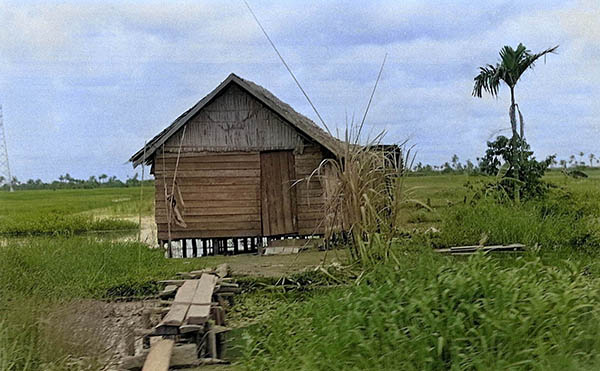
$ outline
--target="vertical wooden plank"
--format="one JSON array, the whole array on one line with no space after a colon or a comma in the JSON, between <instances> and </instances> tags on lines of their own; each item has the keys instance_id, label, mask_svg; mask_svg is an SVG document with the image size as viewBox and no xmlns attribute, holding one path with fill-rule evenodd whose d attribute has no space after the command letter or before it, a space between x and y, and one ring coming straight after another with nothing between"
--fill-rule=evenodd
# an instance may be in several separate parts
<instances>
[{"instance_id":1,"label":"vertical wooden plank","mask_svg":"<svg viewBox=\"0 0 600 371\"><path fill-rule=\"evenodd\" d=\"M269 187L270 183L269 178L270 176L268 162L268 153L260 152L261 172L261 194L262 230L262 235L269 235L271 232L270 227L269 204Z\"/></svg>"},{"instance_id":2,"label":"vertical wooden plank","mask_svg":"<svg viewBox=\"0 0 600 371\"><path fill-rule=\"evenodd\" d=\"M282 152L271 152L272 182L272 195L270 200L269 207L275 212L271 212L271 226L272 234L275 235L282 234L284 230L282 223L283 221L283 215L281 185L282 180L281 179L280 161Z\"/></svg>"},{"instance_id":3,"label":"vertical wooden plank","mask_svg":"<svg viewBox=\"0 0 600 371\"><path fill-rule=\"evenodd\" d=\"M295 157L292 152L289 152L288 161L288 165L290 180L289 189L291 209L291 214L292 230L296 233L298 232L297 213L297 209L296 186L292 185L296 182L295 163Z\"/></svg>"},{"instance_id":4,"label":"vertical wooden plank","mask_svg":"<svg viewBox=\"0 0 600 371\"><path fill-rule=\"evenodd\" d=\"M289 158L291 154L288 150L280 153L279 163L281 183L280 185L281 199L281 206L280 206L282 217L280 221L282 234L286 234L293 230L292 215L290 193L290 185L291 187L290 175Z\"/></svg>"},{"instance_id":5,"label":"vertical wooden plank","mask_svg":"<svg viewBox=\"0 0 600 371\"><path fill-rule=\"evenodd\" d=\"M181 242L182 256L183 258L187 258L187 239L182 239Z\"/></svg>"}]
</instances>

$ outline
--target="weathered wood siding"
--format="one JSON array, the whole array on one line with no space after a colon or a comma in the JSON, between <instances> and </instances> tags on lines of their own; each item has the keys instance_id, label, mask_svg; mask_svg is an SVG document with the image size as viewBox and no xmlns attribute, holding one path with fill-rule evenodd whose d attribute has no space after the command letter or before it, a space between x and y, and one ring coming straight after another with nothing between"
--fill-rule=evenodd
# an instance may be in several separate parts
<instances>
[{"instance_id":1,"label":"weathered wood siding","mask_svg":"<svg viewBox=\"0 0 600 371\"><path fill-rule=\"evenodd\" d=\"M295 177L294 156L292 151L271 151L267 152L261 152L261 168L262 228L263 236L271 236L295 234L298 232L297 217L296 186L294 188Z\"/></svg>"},{"instance_id":2,"label":"weathered wood siding","mask_svg":"<svg viewBox=\"0 0 600 371\"><path fill-rule=\"evenodd\" d=\"M181 157L177 173L177 183L184 201L182 211L187 227L186 229L171 223L171 239L221 237L249 237L261 235L260 159L259 152L230 152L228 153L205 153L187 154ZM164 165L162 155L157 155L154 164L154 172L156 181L155 212L159 240L168 240L168 233L165 204L163 175L166 176L166 182L170 192L176 160L176 154L165 154ZM168 170L163 173L163 167Z\"/></svg>"},{"instance_id":3,"label":"weathered wood siding","mask_svg":"<svg viewBox=\"0 0 600 371\"><path fill-rule=\"evenodd\" d=\"M261 179L260 152L229 152L219 153L204 152L181 154L177 175L177 183L184 202L184 207L180 209L188 228L183 228L171 223L171 239L192 238L242 237L262 236ZM299 235L323 234L324 226L320 224L323 218L323 189L319 176L314 176L310 182L304 180L318 167L324 157L321 147L316 145L305 146L303 154L294 154L295 172L295 179L300 181L295 187L297 230ZM167 153L164 159L162 155L157 155L154 163L155 187L155 214L159 239L164 240L168 239L168 233L164 194L164 175L170 193L177 154Z\"/></svg>"},{"instance_id":4,"label":"weathered wood siding","mask_svg":"<svg viewBox=\"0 0 600 371\"><path fill-rule=\"evenodd\" d=\"M302 144L302 138L298 131L286 122L278 115L255 98L233 83L187 123L182 148L182 152L207 151L239 151L293 150ZM182 132L182 128L165 143L165 149L168 151L179 148Z\"/></svg>"},{"instance_id":5,"label":"weathered wood siding","mask_svg":"<svg viewBox=\"0 0 600 371\"><path fill-rule=\"evenodd\" d=\"M310 182L304 181L316 169L325 157L322 147L315 145L305 147L303 153L295 156L296 179L301 180L296 186L298 229L300 235L322 234L324 231L324 227L321 222L324 215L324 201L323 188L319 176L314 175Z\"/></svg>"}]
</instances>

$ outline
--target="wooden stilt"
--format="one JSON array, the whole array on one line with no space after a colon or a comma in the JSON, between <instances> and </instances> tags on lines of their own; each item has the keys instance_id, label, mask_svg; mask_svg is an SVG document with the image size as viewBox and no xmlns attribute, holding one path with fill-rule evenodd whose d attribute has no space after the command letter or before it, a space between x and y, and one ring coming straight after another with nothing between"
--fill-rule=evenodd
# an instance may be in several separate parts
<instances>
[{"instance_id":1,"label":"wooden stilt","mask_svg":"<svg viewBox=\"0 0 600 371\"><path fill-rule=\"evenodd\" d=\"M234 240L233 238L233 242L234 254L238 254L239 250L239 239L235 238Z\"/></svg>"},{"instance_id":2,"label":"wooden stilt","mask_svg":"<svg viewBox=\"0 0 600 371\"><path fill-rule=\"evenodd\" d=\"M182 256L183 258L187 258L187 241L186 239L182 239L181 242Z\"/></svg>"},{"instance_id":3,"label":"wooden stilt","mask_svg":"<svg viewBox=\"0 0 600 371\"><path fill-rule=\"evenodd\" d=\"M197 239L193 238L195 239L192 239L192 257L197 258L195 257L199 257L198 256Z\"/></svg>"}]
</instances>

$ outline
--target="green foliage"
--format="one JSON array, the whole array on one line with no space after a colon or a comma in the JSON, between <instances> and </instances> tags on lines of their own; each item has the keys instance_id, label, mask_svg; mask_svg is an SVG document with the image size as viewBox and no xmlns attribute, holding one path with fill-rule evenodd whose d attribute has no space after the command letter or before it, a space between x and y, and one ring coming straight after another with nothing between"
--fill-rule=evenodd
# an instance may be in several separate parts
<instances>
[{"instance_id":1,"label":"green foliage","mask_svg":"<svg viewBox=\"0 0 600 371\"><path fill-rule=\"evenodd\" d=\"M169 278L177 272L185 269L189 270L204 266L204 262L197 259L195 265L186 264L184 259L164 259L164 251L148 249L144 244L130 243L98 242L95 238L75 237L68 238L52 237L39 237L20 240L11 240L0 249L0 297L19 295L49 298L101 298L122 295L126 286L131 295L144 295L152 292L147 285L154 280Z\"/></svg>"},{"instance_id":2,"label":"green foliage","mask_svg":"<svg viewBox=\"0 0 600 371\"><path fill-rule=\"evenodd\" d=\"M484 157L480 160L479 167L484 174L496 176L495 180L486 182L479 191L489 194L492 190L495 197L512 199L516 199L516 194L518 190L521 199L529 199L544 196L550 185L541 179L556 156L550 156L542 161L537 161L525 140L512 140L500 135L494 142L487 142L488 147ZM514 162L516 158L518 162L518 167Z\"/></svg>"},{"instance_id":3,"label":"green foliage","mask_svg":"<svg viewBox=\"0 0 600 371\"><path fill-rule=\"evenodd\" d=\"M501 82L505 83L510 87L514 87L517 83L523 73L529 68L533 68L536 61L541 57L555 52L558 46L547 49L539 53L533 54L524 45L520 43L515 50L509 46L504 46L500 52L500 61L495 65L488 65L484 67L480 67L480 72L474 79L474 87L472 95L476 97L481 97L484 91L493 96L497 96Z\"/></svg>"},{"instance_id":4,"label":"green foliage","mask_svg":"<svg viewBox=\"0 0 600 371\"><path fill-rule=\"evenodd\" d=\"M500 244L523 243L530 247L538 246L543 250L568 248L584 251L598 251L600 247L600 231L595 224L596 216L585 213L585 206L578 203L573 195L556 190L543 201L530 201L517 206L510 203L498 203L493 200L487 199L478 202L465 204L458 204L448 209L445 213L441 227L441 232L435 244L441 247L478 244L483 238L486 244Z\"/></svg>"},{"instance_id":5,"label":"green foliage","mask_svg":"<svg viewBox=\"0 0 600 371\"><path fill-rule=\"evenodd\" d=\"M124 220L109 218L105 218L101 219L83 215L66 215L60 214L49 213L45 214L37 214L33 215L27 214L14 215L0 219L0 235L20 236L25 235L70 235L79 234L90 231L130 231L138 228L137 223Z\"/></svg>"},{"instance_id":6,"label":"green foliage","mask_svg":"<svg viewBox=\"0 0 600 371\"><path fill-rule=\"evenodd\" d=\"M563 369L598 366L600 318L599 281L582 275L582 268L565 262L560 269L545 265L538 259L519 259L503 264L490 257L474 256L463 263L437 258L426 258L391 269L384 268L369 275L361 284L314 297L304 303L295 303L282 307L268 322L246 331L243 365L246 369L258 370L311 369L371 369L408 370L477 369L481 370L523 368L551 369L559 365Z\"/></svg>"},{"instance_id":7,"label":"green foliage","mask_svg":"<svg viewBox=\"0 0 600 371\"><path fill-rule=\"evenodd\" d=\"M30 179L24 182L19 181L16 177L12 177L12 187L16 190L39 190L81 189L112 188L148 186L153 188L154 180L145 180L142 182L138 177L138 173L135 173L133 177L128 176L125 182L120 180L115 176L109 176L103 173L97 177L92 175L86 180L73 178L68 172L64 175L60 175L58 179L51 182L44 182L40 179ZM10 188L9 182L0 175L0 190L8 191Z\"/></svg>"}]
</instances>

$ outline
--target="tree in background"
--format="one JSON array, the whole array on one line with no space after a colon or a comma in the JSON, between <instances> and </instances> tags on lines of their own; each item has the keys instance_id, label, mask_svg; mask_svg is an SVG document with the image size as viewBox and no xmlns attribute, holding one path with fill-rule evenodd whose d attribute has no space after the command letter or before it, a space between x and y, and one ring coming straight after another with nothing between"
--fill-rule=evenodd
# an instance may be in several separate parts
<instances>
[{"instance_id":1,"label":"tree in background","mask_svg":"<svg viewBox=\"0 0 600 371\"><path fill-rule=\"evenodd\" d=\"M561 160L560 161L560 166L565 169L567 168L567 161L563 159Z\"/></svg>"},{"instance_id":2,"label":"tree in background","mask_svg":"<svg viewBox=\"0 0 600 371\"><path fill-rule=\"evenodd\" d=\"M519 170L520 162L525 161L523 149L520 145L525 143L524 126L523 117L515 98L515 88L522 74L529 68L533 68L536 61L543 56L555 52L558 46L547 49L539 53L533 54L523 44L519 44L515 50L509 46L504 46L499 53L500 57L500 61L495 66L490 64L480 68L480 72L474 79L474 87L472 92L472 96L481 98L484 91L488 93L493 97L497 97L501 83L503 82L509 87L511 96L511 104L509 110L509 116L512 130L511 147L515 150L510 155L508 161L511 167L515 168L515 174L522 174ZM516 199L520 198L518 188L515 193ZM516 116L518 112L520 125L518 125Z\"/></svg>"},{"instance_id":3,"label":"tree in background","mask_svg":"<svg viewBox=\"0 0 600 371\"><path fill-rule=\"evenodd\" d=\"M488 147L484 157L480 160L479 167L482 173L498 177L498 181L488 184L489 188L499 189L500 187L511 199L518 199L516 193L519 191L524 199L530 199L543 196L548 188L548 184L543 181L542 178L545 172L555 159L555 155L550 156L542 161L537 161L533 154L528 144L523 140L519 140L518 147L523 151L523 155L521 165L518 169L514 167L508 166L516 148L512 146L514 142L503 136L499 136L494 142L487 142Z\"/></svg>"}]
</instances>

